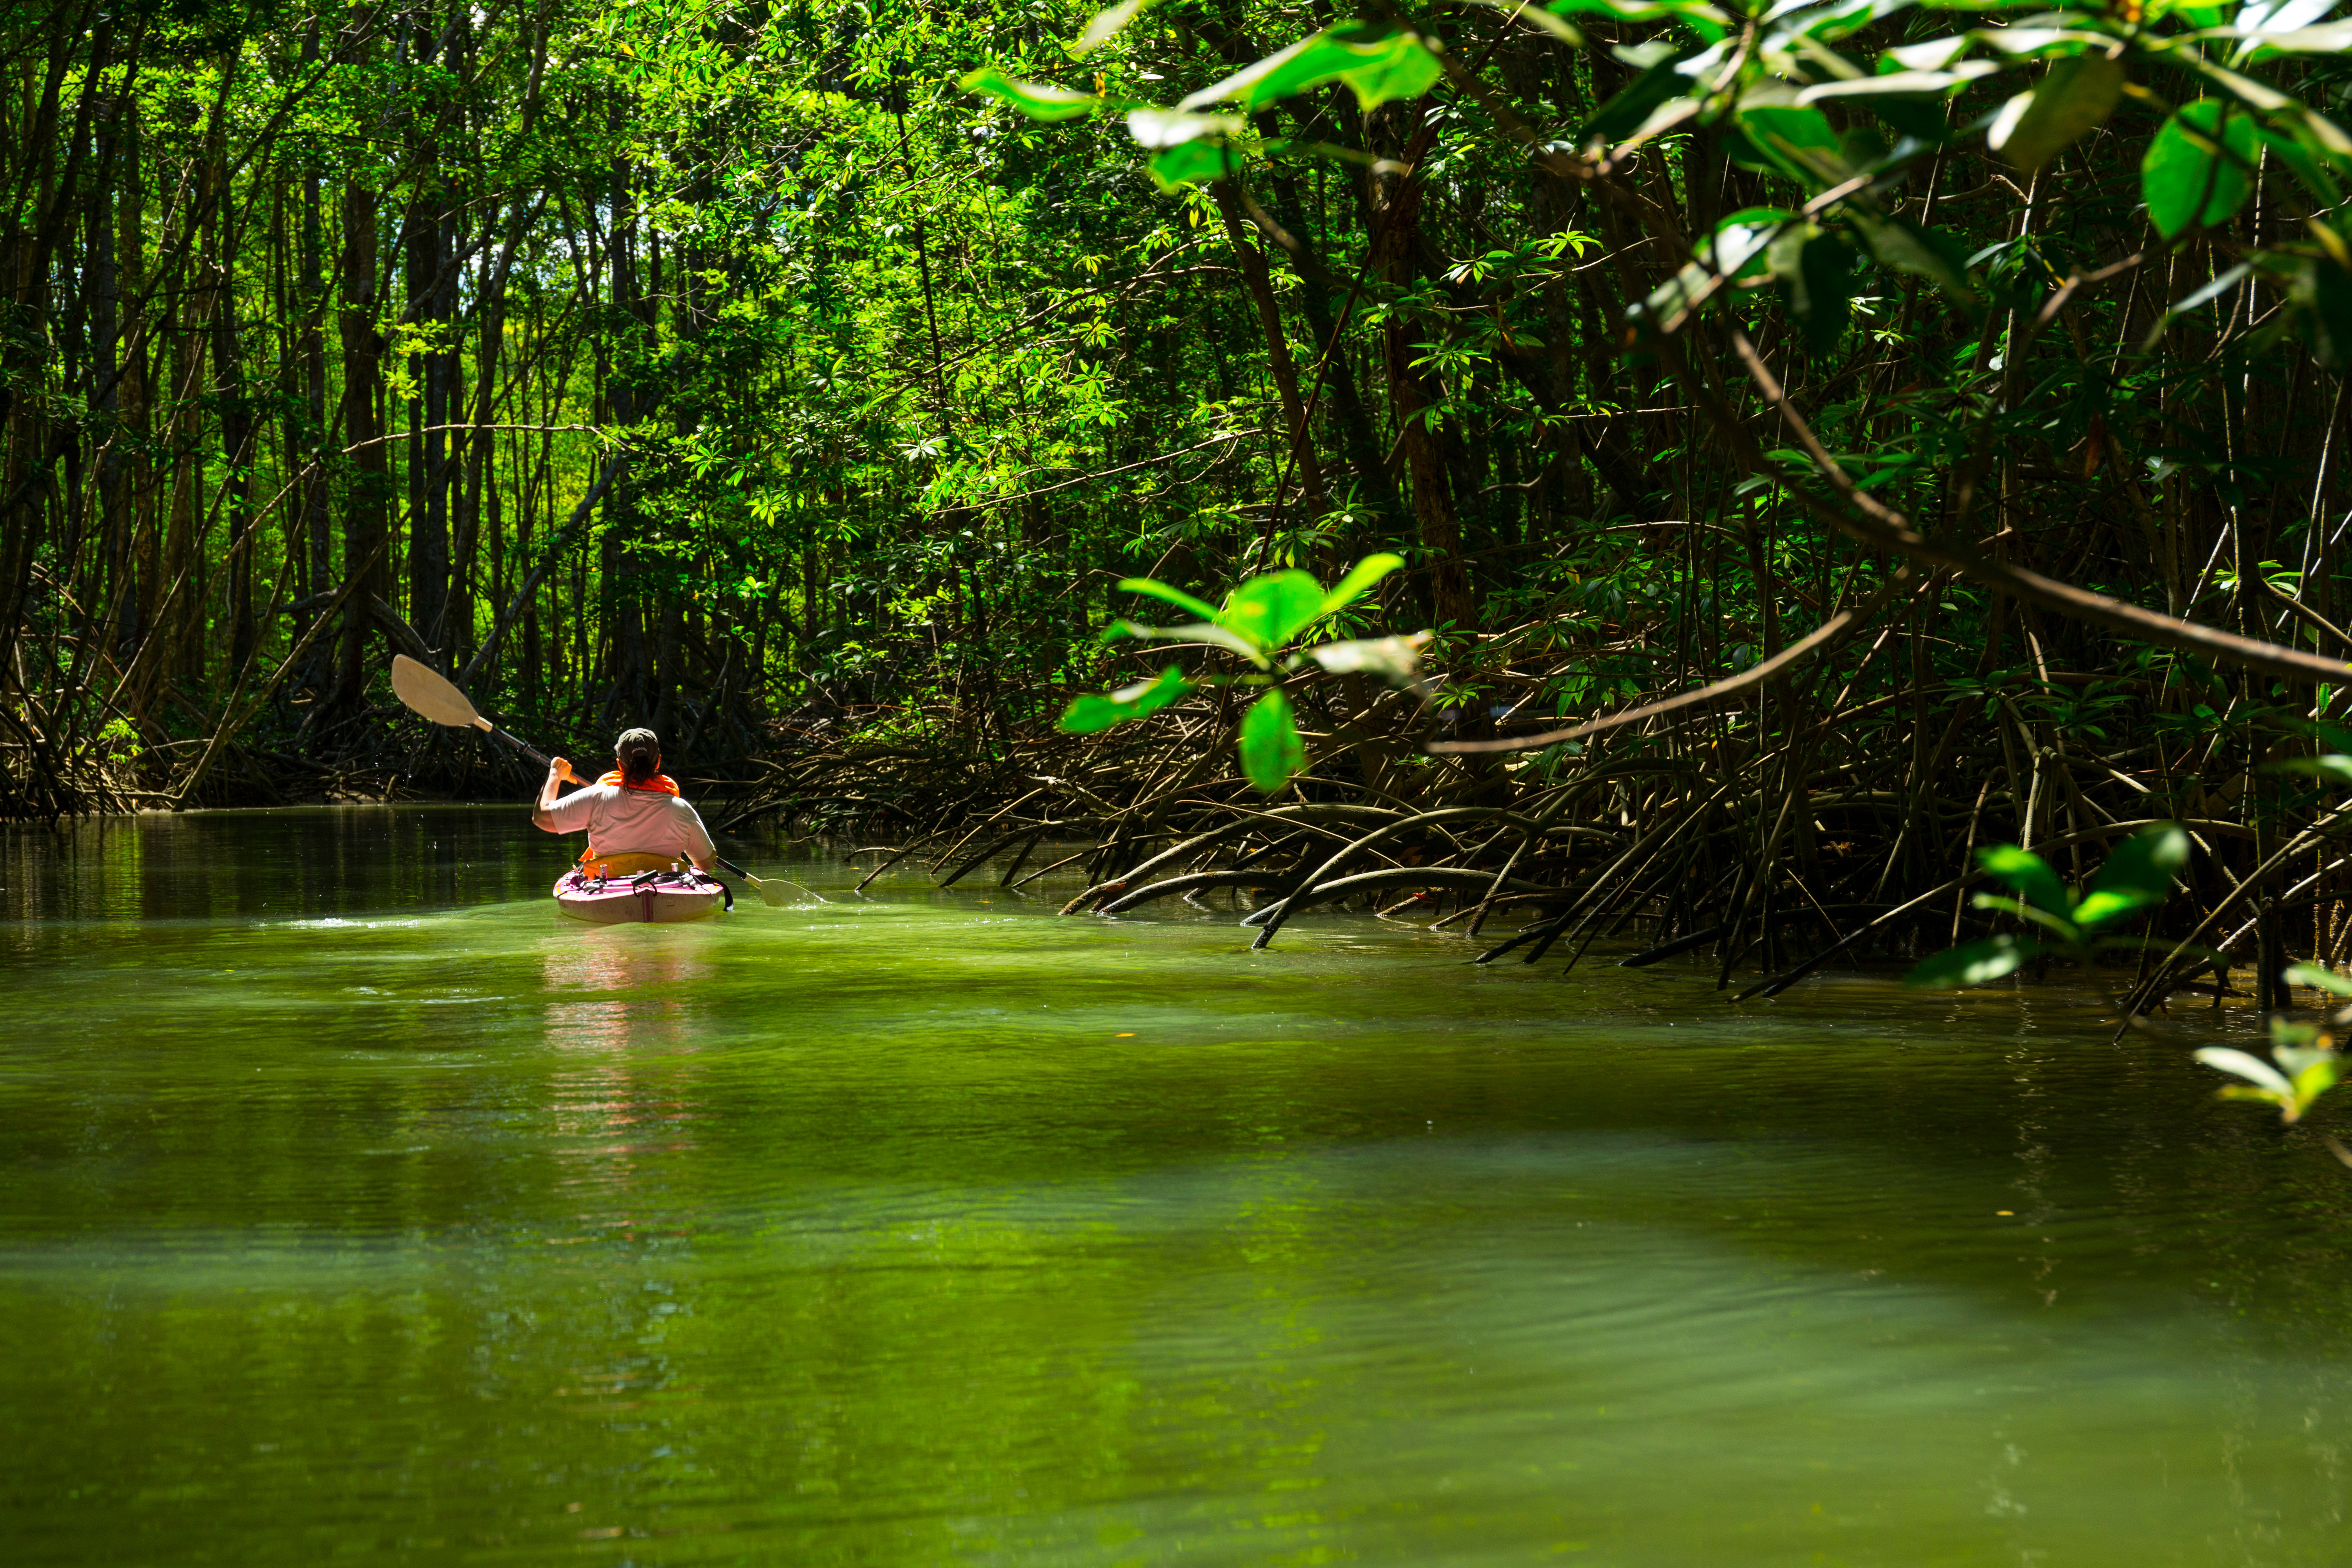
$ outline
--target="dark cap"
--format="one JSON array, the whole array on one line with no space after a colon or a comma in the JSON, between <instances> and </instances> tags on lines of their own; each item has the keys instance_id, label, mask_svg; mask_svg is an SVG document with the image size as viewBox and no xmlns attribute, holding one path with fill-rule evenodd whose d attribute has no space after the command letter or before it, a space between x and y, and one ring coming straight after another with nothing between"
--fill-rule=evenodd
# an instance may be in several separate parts
<instances>
[{"instance_id":1,"label":"dark cap","mask_svg":"<svg viewBox=\"0 0 2352 1568\"><path fill-rule=\"evenodd\" d=\"M621 733L615 744L615 757L625 765L641 756L648 766L659 759L662 751L656 734L649 729L633 728Z\"/></svg>"}]
</instances>

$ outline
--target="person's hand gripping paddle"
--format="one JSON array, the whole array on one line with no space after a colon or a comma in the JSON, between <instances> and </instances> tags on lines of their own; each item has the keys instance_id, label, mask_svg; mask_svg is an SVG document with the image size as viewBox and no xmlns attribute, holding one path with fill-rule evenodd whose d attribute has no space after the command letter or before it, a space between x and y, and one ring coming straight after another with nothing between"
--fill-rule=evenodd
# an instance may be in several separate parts
<instances>
[{"instance_id":1,"label":"person's hand gripping paddle","mask_svg":"<svg viewBox=\"0 0 2352 1568\"><path fill-rule=\"evenodd\" d=\"M501 730L479 713L463 691L446 679L405 655L395 654L392 666L392 682L395 695L405 706L429 721L447 727L478 729L509 745L542 768L551 765L546 756L516 737ZM723 859L719 862L756 889L770 907L782 907L785 900L782 883L773 879L761 879Z\"/></svg>"}]
</instances>

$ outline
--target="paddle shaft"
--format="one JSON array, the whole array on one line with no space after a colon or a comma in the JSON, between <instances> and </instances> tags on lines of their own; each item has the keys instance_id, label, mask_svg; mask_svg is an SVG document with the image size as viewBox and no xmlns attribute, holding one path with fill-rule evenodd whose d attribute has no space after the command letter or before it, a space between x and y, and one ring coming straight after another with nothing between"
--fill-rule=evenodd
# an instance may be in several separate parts
<instances>
[{"instance_id":1,"label":"paddle shaft","mask_svg":"<svg viewBox=\"0 0 2352 1568\"><path fill-rule=\"evenodd\" d=\"M542 768L552 765L549 758L518 738L499 729L485 719L478 718L475 722L477 727L515 749Z\"/></svg>"}]
</instances>

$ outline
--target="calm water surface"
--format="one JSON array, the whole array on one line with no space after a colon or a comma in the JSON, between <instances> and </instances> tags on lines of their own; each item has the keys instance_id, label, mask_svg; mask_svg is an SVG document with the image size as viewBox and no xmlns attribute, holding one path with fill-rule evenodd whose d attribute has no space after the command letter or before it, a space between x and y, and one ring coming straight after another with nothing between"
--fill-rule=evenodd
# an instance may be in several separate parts
<instances>
[{"instance_id":1,"label":"calm water surface","mask_svg":"<svg viewBox=\"0 0 2352 1568\"><path fill-rule=\"evenodd\" d=\"M790 868L825 898L695 928L591 930L560 921L542 897L563 852L512 811L397 809L155 818L0 837L0 1557L32 1563L1527 1564L2338 1564L2352 1561L2352 1173L2246 1108L2217 1104L2185 1048L2244 1028L2192 1010L2168 1038L2109 1047L2091 995L1924 997L1846 979L1734 1012L1696 970L1468 968L1463 944L1349 918L1311 918L1255 955L1227 916L1068 921L982 881L942 894L908 877L856 900L838 865Z\"/></svg>"}]
</instances>

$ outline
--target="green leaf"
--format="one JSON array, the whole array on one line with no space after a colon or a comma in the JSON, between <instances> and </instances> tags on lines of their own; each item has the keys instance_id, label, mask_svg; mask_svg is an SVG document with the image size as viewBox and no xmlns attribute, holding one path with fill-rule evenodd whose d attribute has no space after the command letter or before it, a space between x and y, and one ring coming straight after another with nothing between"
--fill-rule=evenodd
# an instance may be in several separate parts
<instances>
[{"instance_id":1,"label":"green leaf","mask_svg":"<svg viewBox=\"0 0 2352 1568\"><path fill-rule=\"evenodd\" d=\"M2293 1102L2284 1117L2289 1123L2297 1121L2312 1103L2338 1082L2339 1065L2333 1052L2309 1054L2318 1058L2294 1072L2293 1082ZM2282 1058L2288 1053L2277 1052Z\"/></svg>"},{"instance_id":2,"label":"green leaf","mask_svg":"<svg viewBox=\"0 0 2352 1568\"><path fill-rule=\"evenodd\" d=\"M1668 100L1682 95L1697 84L1676 68L1679 62L1698 51L1685 48L1657 61L1597 110L1577 132L1576 142L1580 146L1597 138L1607 143L1621 140L1643 124L1653 110Z\"/></svg>"},{"instance_id":3,"label":"green leaf","mask_svg":"<svg viewBox=\"0 0 2352 1568\"><path fill-rule=\"evenodd\" d=\"M1253 640L1262 650L1278 648L1323 614L1324 590L1312 575L1303 571L1287 571L1257 577L1237 588L1216 617L1217 624Z\"/></svg>"},{"instance_id":4,"label":"green leaf","mask_svg":"<svg viewBox=\"0 0 2352 1568\"><path fill-rule=\"evenodd\" d=\"M1793 105L1760 105L1743 109L1738 113L1739 127L1750 143L1783 173L1810 187L1823 187L1849 177L1854 172L1845 156L1843 141L1821 110Z\"/></svg>"},{"instance_id":5,"label":"green leaf","mask_svg":"<svg viewBox=\"0 0 2352 1568\"><path fill-rule=\"evenodd\" d=\"M1655 4L1639 0L1553 0L1549 9L1555 13L1607 15L1629 21L1648 21L1671 18L1682 21L1710 45L1727 37L1734 19L1722 10L1701 0L1658 0Z\"/></svg>"},{"instance_id":6,"label":"green leaf","mask_svg":"<svg viewBox=\"0 0 2352 1568\"><path fill-rule=\"evenodd\" d=\"M2064 917L2072 909L2063 883L2055 872L2041 858L2014 846L2000 845L1979 849L1977 858L1985 869L1996 879L2021 893L2026 900L2041 910Z\"/></svg>"},{"instance_id":7,"label":"green leaf","mask_svg":"<svg viewBox=\"0 0 2352 1568\"><path fill-rule=\"evenodd\" d=\"M1334 80L1346 81L1366 112L1391 100L1417 98L1429 90L1443 74L1443 68L1420 36L1393 23L1359 21L1341 24L1305 38L1184 99L1179 108L1190 110L1237 99L1245 113Z\"/></svg>"},{"instance_id":8,"label":"green leaf","mask_svg":"<svg viewBox=\"0 0 2352 1568\"><path fill-rule=\"evenodd\" d=\"M1759 275L1766 269L1766 248L1793 215L1778 207L1759 206L1741 209L1719 221L1712 236L1700 244L1699 258L1727 278L1742 279Z\"/></svg>"},{"instance_id":9,"label":"green leaf","mask_svg":"<svg viewBox=\"0 0 2352 1568\"><path fill-rule=\"evenodd\" d=\"M1906 987L1939 989L1978 984L2010 974L2024 963L2048 951L2045 943L2021 940L2006 932L1979 941L1966 943L1924 960L1904 977Z\"/></svg>"},{"instance_id":10,"label":"green leaf","mask_svg":"<svg viewBox=\"0 0 2352 1568\"><path fill-rule=\"evenodd\" d=\"M1809 343L1817 355L1832 353L1845 328L1850 312L1852 254L1840 241L1810 224L1783 230L1771 243L1766 260L1791 315L1804 330Z\"/></svg>"},{"instance_id":11,"label":"green leaf","mask_svg":"<svg viewBox=\"0 0 2352 1568\"><path fill-rule=\"evenodd\" d=\"M2289 984L2324 990L2336 996L2352 998L2352 979L2319 965L2297 963L2284 970L2282 978Z\"/></svg>"},{"instance_id":12,"label":"green leaf","mask_svg":"<svg viewBox=\"0 0 2352 1568\"><path fill-rule=\"evenodd\" d=\"M1308 648L1306 655L1328 672L1341 674L1360 671L1376 674L1399 689L1412 684L1418 675L1421 650L1433 637L1426 631L1410 636L1335 642Z\"/></svg>"},{"instance_id":13,"label":"green leaf","mask_svg":"<svg viewBox=\"0 0 2352 1568\"><path fill-rule=\"evenodd\" d=\"M2190 228L2225 222L2252 193L2249 174L2255 162L2258 140L2254 122L2242 109L2221 99L2203 99L2181 107L2158 131L2142 162L2142 190L2152 221L2168 240Z\"/></svg>"},{"instance_id":14,"label":"green leaf","mask_svg":"<svg viewBox=\"0 0 2352 1568\"><path fill-rule=\"evenodd\" d=\"M1107 694L1080 696L1070 703L1058 721L1058 729L1068 733L1093 733L1126 721L1144 717L1181 699L1193 689L1191 682L1174 667L1163 669L1154 679L1123 688Z\"/></svg>"},{"instance_id":15,"label":"green leaf","mask_svg":"<svg viewBox=\"0 0 2352 1568\"><path fill-rule=\"evenodd\" d=\"M1965 253L1942 232L1927 229L1900 217L1883 217L1854 207L1848 214L1865 244L1881 263L1927 279L1959 303L1972 308L1978 300L1969 279Z\"/></svg>"},{"instance_id":16,"label":"green leaf","mask_svg":"<svg viewBox=\"0 0 2352 1568\"><path fill-rule=\"evenodd\" d=\"M1244 773L1261 793L1275 794L1305 767L1305 748L1296 726L1291 704L1280 690L1267 690L1244 714L1240 727L1239 750Z\"/></svg>"},{"instance_id":17,"label":"green leaf","mask_svg":"<svg viewBox=\"0 0 2352 1568\"><path fill-rule=\"evenodd\" d=\"M1213 621L1218 614L1217 610L1203 601L1171 586L1149 578L1122 579L1116 586L1120 591L1147 595L1160 599L1205 620Z\"/></svg>"},{"instance_id":18,"label":"green leaf","mask_svg":"<svg viewBox=\"0 0 2352 1568\"><path fill-rule=\"evenodd\" d=\"M1163 191L1184 185L1203 185L1228 175L1238 163L1224 144L1196 141L1180 144L1152 157L1146 169Z\"/></svg>"},{"instance_id":19,"label":"green leaf","mask_svg":"<svg viewBox=\"0 0 2352 1568\"><path fill-rule=\"evenodd\" d=\"M2126 79L2123 63L2102 55L2085 54L2056 61L2040 83L2006 107L1989 132L1988 144L2021 171L2032 173L2083 135L2105 122L2119 100Z\"/></svg>"},{"instance_id":20,"label":"green leaf","mask_svg":"<svg viewBox=\"0 0 2352 1568\"><path fill-rule=\"evenodd\" d=\"M2094 929L2113 920L2144 908L2159 900L2135 889L2112 889L2089 892L2074 910L2074 919L2076 924L2085 929Z\"/></svg>"},{"instance_id":21,"label":"green leaf","mask_svg":"<svg viewBox=\"0 0 2352 1568\"><path fill-rule=\"evenodd\" d=\"M2336 783L2352 784L2352 756L2331 754L2319 756L2285 759L2267 765L2264 771L2287 773L2298 773L2319 777Z\"/></svg>"},{"instance_id":22,"label":"green leaf","mask_svg":"<svg viewBox=\"0 0 2352 1568\"><path fill-rule=\"evenodd\" d=\"M1154 0L1122 0L1118 4L1097 14L1075 43L1069 46L1069 53L1075 58L1082 58L1108 42L1139 16Z\"/></svg>"},{"instance_id":23,"label":"green leaf","mask_svg":"<svg viewBox=\"0 0 2352 1568\"><path fill-rule=\"evenodd\" d=\"M1083 93L1048 84L1025 81L1008 77L994 68L982 68L968 73L959 80L963 89L990 96L1012 105L1031 118L1044 121L1058 121L1085 116L1101 107L1103 100L1097 95Z\"/></svg>"},{"instance_id":24,"label":"green leaf","mask_svg":"<svg viewBox=\"0 0 2352 1568\"><path fill-rule=\"evenodd\" d=\"M2093 893L2110 892L2135 898L2143 903L2153 903L2166 898L2175 876L2187 865L2190 845L2187 831L2174 823L2160 823L2143 828L2114 848L2089 885Z\"/></svg>"},{"instance_id":25,"label":"green leaf","mask_svg":"<svg viewBox=\"0 0 2352 1568\"><path fill-rule=\"evenodd\" d=\"M1377 583L1405 564L1402 556L1389 552L1378 552L1361 559L1325 596L1322 605L1322 615L1332 614L1352 603Z\"/></svg>"},{"instance_id":26,"label":"green leaf","mask_svg":"<svg viewBox=\"0 0 2352 1568\"><path fill-rule=\"evenodd\" d=\"M1254 645L1234 632L1212 623L1195 623L1169 626L1149 626L1122 619L1112 621L1104 630L1103 640L1108 642L1123 635L1144 639L1204 643L1225 647L1263 667L1266 662Z\"/></svg>"},{"instance_id":27,"label":"green leaf","mask_svg":"<svg viewBox=\"0 0 2352 1568\"><path fill-rule=\"evenodd\" d=\"M2202 1047L2193 1053L2196 1060L2217 1070L2232 1074L2258 1086L2268 1094L2280 1097L2282 1100L2292 1100L2294 1088L2290 1080L2273 1067L2242 1051L2226 1047Z\"/></svg>"},{"instance_id":28,"label":"green leaf","mask_svg":"<svg viewBox=\"0 0 2352 1568\"><path fill-rule=\"evenodd\" d=\"M2288 295L2296 307L2315 359L2325 368L2340 371L2352 365L2352 273L2327 256L2302 258L2288 281ZM2340 771L2316 765L2302 770L2352 783L2352 759L2336 756L2294 760L2298 763L2341 764Z\"/></svg>"}]
</instances>

